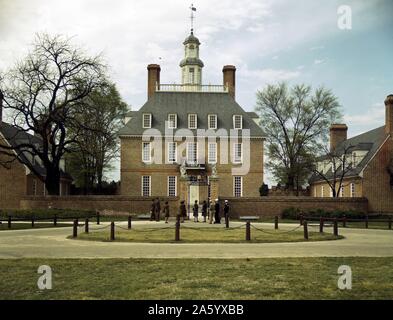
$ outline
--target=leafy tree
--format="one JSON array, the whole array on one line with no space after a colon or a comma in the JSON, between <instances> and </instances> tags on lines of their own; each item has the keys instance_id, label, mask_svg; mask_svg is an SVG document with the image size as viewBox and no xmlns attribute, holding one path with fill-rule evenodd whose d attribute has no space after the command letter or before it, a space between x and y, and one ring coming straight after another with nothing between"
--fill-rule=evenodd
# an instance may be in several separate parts
<instances>
[{"instance_id":1,"label":"leafy tree","mask_svg":"<svg viewBox=\"0 0 393 320\"><path fill-rule=\"evenodd\" d=\"M277 181L283 184L290 190L297 189L305 183L311 172L313 155L321 149L323 142L327 140L330 124L335 122L340 116L338 99L330 91L322 87L317 89L313 92L311 87L303 84L294 86L290 89L284 82L276 85L269 85L261 91L257 91L257 100L256 111L260 117L262 127L266 133L268 144L266 153L268 157L267 166L271 171Z\"/></svg>"},{"instance_id":2,"label":"leafy tree","mask_svg":"<svg viewBox=\"0 0 393 320\"><path fill-rule=\"evenodd\" d=\"M81 119L84 110L80 108L80 102L88 97L96 87L100 86L104 77L105 68L99 56L89 57L80 49L74 47L69 39L59 35L53 36L46 34L36 35L32 50L23 61L19 62L5 74L0 77L0 90L4 96L4 109L8 110L8 114L11 118L11 124L22 131L29 132L42 139L42 143L38 144L33 141L20 141L17 145L11 146L4 144L0 145L0 150L18 160L21 160L14 155L21 152L30 158L34 158L41 163L46 170L46 176L42 177L31 162L24 163L29 169L44 181L47 190L50 195L59 195L60 163L65 153L69 151L69 147L78 140L79 136L87 127Z\"/></svg>"},{"instance_id":3,"label":"leafy tree","mask_svg":"<svg viewBox=\"0 0 393 320\"><path fill-rule=\"evenodd\" d=\"M85 193L91 193L95 187L99 193L102 189L104 172L112 168L111 164L113 160L119 156L119 145L117 136L117 132L124 123L124 118L128 109L127 105L123 102L118 91L113 83L106 81L101 86L96 88L90 95L80 102L81 107L85 112L79 115L81 120L89 128L93 128L93 130L87 129L82 131L72 146L72 152L67 156L68 170L76 181L77 186L83 189Z\"/></svg>"}]
</instances>

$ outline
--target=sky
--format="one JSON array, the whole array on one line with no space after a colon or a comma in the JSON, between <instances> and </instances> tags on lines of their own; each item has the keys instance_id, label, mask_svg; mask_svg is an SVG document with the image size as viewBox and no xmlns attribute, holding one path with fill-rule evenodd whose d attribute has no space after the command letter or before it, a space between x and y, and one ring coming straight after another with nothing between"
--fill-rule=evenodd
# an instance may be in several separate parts
<instances>
[{"instance_id":1,"label":"sky","mask_svg":"<svg viewBox=\"0 0 393 320\"><path fill-rule=\"evenodd\" d=\"M246 111L253 111L256 103L256 91L262 89L268 84L286 81L290 84L304 83L316 88L322 86L332 90L339 100L344 122L349 126L348 137L370 130L384 124L384 98L393 92L393 35L393 0L241 0L212 1L208 0L194 0L192 4L196 7L195 34L201 42L200 56L204 63L203 80L204 84L222 84L222 65L231 64L237 67L236 100ZM101 53L109 67L110 76L117 86L124 100L132 110L137 110L145 103L147 95L147 64L152 63L161 64L161 83L180 83L180 70L179 63L183 55L183 41L190 31L190 5L192 0L67 0L0 0L0 72L8 69L19 59L24 59L37 32L69 35L74 43L93 55ZM338 27L338 21L342 14L337 11L342 4L350 7L352 15L352 29L342 29ZM118 167L108 176L119 179Z\"/></svg>"}]
</instances>

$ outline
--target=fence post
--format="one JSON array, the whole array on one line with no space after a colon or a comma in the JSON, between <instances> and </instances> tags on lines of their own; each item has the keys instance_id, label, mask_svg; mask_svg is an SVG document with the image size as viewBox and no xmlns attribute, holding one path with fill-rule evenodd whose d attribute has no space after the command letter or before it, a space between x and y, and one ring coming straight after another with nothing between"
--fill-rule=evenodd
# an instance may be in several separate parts
<instances>
[{"instance_id":1,"label":"fence post","mask_svg":"<svg viewBox=\"0 0 393 320\"><path fill-rule=\"evenodd\" d=\"M175 226L175 241L180 241L180 219L177 219Z\"/></svg>"},{"instance_id":2,"label":"fence post","mask_svg":"<svg viewBox=\"0 0 393 320\"><path fill-rule=\"evenodd\" d=\"M337 218L335 218L334 221L334 227L333 225L334 232L334 236L338 236L338 225Z\"/></svg>"},{"instance_id":3,"label":"fence post","mask_svg":"<svg viewBox=\"0 0 393 320\"><path fill-rule=\"evenodd\" d=\"M131 215L129 215L128 218L128 229L131 229L132 225L131 224L131 218L132 220Z\"/></svg>"},{"instance_id":4,"label":"fence post","mask_svg":"<svg viewBox=\"0 0 393 320\"><path fill-rule=\"evenodd\" d=\"M8 217L8 229L11 229L11 219L12 219L10 215Z\"/></svg>"},{"instance_id":5,"label":"fence post","mask_svg":"<svg viewBox=\"0 0 393 320\"><path fill-rule=\"evenodd\" d=\"M301 213L300 218L300 225L303 225L303 216Z\"/></svg>"},{"instance_id":6,"label":"fence post","mask_svg":"<svg viewBox=\"0 0 393 320\"><path fill-rule=\"evenodd\" d=\"M347 219L345 215L343 217L342 225L345 229L346 225Z\"/></svg>"},{"instance_id":7,"label":"fence post","mask_svg":"<svg viewBox=\"0 0 393 320\"><path fill-rule=\"evenodd\" d=\"M309 239L308 234L308 229L307 220L305 220L304 222L303 220L304 234L304 239L308 240Z\"/></svg>"},{"instance_id":8,"label":"fence post","mask_svg":"<svg viewBox=\"0 0 393 320\"><path fill-rule=\"evenodd\" d=\"M226 213L225 218L226 228L229 228L229 215L227 214Z\"/></svg>"},{"instance_id":9,"label":"fence post","mask_svg":"<svg viewBox=\"0 0 393 320\"><path fill-rule=\"evenodd\" d=\"M31 224L32 228L34 228L34 222L35 224L34 217L32 217Z\"/></svg>"},{"instance_id":10,"label":"fence post","mask_svg":"<svg viewBox=\"0 0 393 320\"><path fill-rule=\"evenodd\" d=\"M79 219L75 219L73 222L73 238L76 238L77 236L78 220Z\"/></svg>"},{"instance_id":11,"label":"fence post","mask_svg":"<svg viewBox=\"0 0 393 320\"><path fill-rule=\"evenodd\" d=\"M89 220L87 217L85 220L85 233L89 233Z\"/></svg>"},{"instance_id":12,"label":"fence post","mask_svg":"<svg viewBox=\"0 0 393 320\"><path fill-rule=\"evenodd\" d=\"M247 221L246 224L246 241L250 241L251 239L251 234L250 221Z\"/></svg>"},{"instance_id":13,"label":"fence post","mask_svg":"<svg viewBox=\"0 0 393 320\"><path fill-rule=\"evenodd\" d=\"M111 241L115 240L115 224L112 220L110 227L111 225L110 230L110 239Z\"/></svg>"},{"instance_id":14,"label":"fence post","mask_svg":"<svg viewBox=\"0 0 393 320\"><path fill-rule=\"evenodd\" d=\"M57 226L57 216L55 213L54 218L54 222L53 220L54 226Z\"/></svg>"},{"instance_id":15,"label":"fence post","mask_svg":"<svg viewBox=\"0 0 393 320\"><path fill-rule=\"evenodd\" d=\"M389 230L393 229L392 228L392 218L393 217L389 216L388 225Z\"/></svg>"},{"instance_id":16,"label":"fence post","mask_svg":"<svg viewBox=\"0 0 393 320\"><path fill-rule=\"evenodd\" d=\"M100 214L97 210L96 217L97 225L101 224L100 223Z\"/></svg>"},{"instance_id":17,"label":"fence post","mask_svg":"<svg viewBox=\"0 0 393 320\"><path fill-rule=\"evenodd\" d=\"M278 216L275 216L275 229L278 229Z\"/></svg>"},{"instance_id":18,"label":"fence post","mask_svg":"<svg viewBox=\"0 0 393 320\"><path fill-rule=\"evenodd\" d=\"M323 233L324 225L324 218L322 217L320 217L320 221L319 232L322 233Z\"/></svg>"},{"instance_id":19,"label":"fence post","mask_svg":"<svg viewBox=\"0 0 393 320\"><path fill-rule=\"evenodd\" d=\"M366 215L365 222L365 228L368 229L368 215Z\"/></svg>"}]
</instances>

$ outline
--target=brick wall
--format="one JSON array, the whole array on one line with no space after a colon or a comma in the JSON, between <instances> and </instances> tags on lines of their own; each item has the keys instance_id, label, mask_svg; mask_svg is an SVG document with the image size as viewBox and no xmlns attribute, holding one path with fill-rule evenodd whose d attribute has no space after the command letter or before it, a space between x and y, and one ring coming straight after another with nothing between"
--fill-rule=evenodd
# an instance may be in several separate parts
<instances>
[{"instance_id":1,"label":"brick wall","mask_svg":"<svg viewBox=\"0 0 393 320\"><path fill-rule=\"evenodd\" d=\"M367 212L368 204L367 199L363 198L343 198L339 199L327 198L301 197L262 197L260 198L228 198L231 208L232 216L237 217L241 216L254 215L265 217L271 217L282 214L283 210L292 207L307 211L309 210L324 209L329 211L338 210L355 210L361 212Z\"/></svg>"},{"instance_id":2,"label":"brick wall","mask_svg":"<svg viewBox=\"0 0 393 320\"><path fill-rule=\"evenodd\" d=\"M61 197L57 196L38 197L30 196L24 196L20 202L20 209L49 208L68 209L97 210L101 211L106 210L121 213L125 212L130 213L144 214L150 212L151 203L154 198L146 197L109 196L65 196ZM163 207L165 201L169 201L170 209L170 214L174 216L178 213L178 198L172 198L160 197L161 207Z\"/></svg>"}]
</instances>

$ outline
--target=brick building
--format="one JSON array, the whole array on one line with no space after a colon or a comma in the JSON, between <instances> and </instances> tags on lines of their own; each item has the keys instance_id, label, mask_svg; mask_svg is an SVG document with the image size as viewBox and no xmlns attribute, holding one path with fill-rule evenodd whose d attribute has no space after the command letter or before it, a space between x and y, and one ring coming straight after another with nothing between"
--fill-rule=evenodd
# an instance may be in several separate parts
<instances>
[{"instance_id":1,"label":"brick building","mask_svg":"<svg viewBox=\"0 0 393 320\"><path fill-rule=\"evenodd\" d=\"M351 138L347 140L347 126L343 124L332 125L330 129L330 150L336 150L343 155L345 149L351 166L345 175L342 188L339 191L339 197L364 197L368 199L369 212L388 213L393 213L393 95L388 95L385 101L385 125ZM332 197L331 189L327 183L315 175L311 180L311 195L315 197ZM332 167L332 163L319 163L328 177Z\"/></svg>"},{"instance_id":2,"label":"brick building","mask_svg":"<svg viewBox=\"0 0 393 320\"><path fill-rule=\"evenodd\" d=\"M259 197L259 188L263 181L263 152L264 134L258 123L258 117L254 112L245 112L235 99L236 86L235 81L236 67L229 65L223 67L223 85L202 85L202 72L204 65L199 56L200 41L192 33L183 41L185 56L180 62L181 74L181 84L160 84L160 65L148 64L147 101L138 111L131 111L126 118L126 124L119 132L121 143L121 195L126 196L163 197L174 197L190 204L197 200L201 202L208 199L231 197Z\"/></svg>"},{"instance_id":3,"label":"brick building","mask_svg":"<svg viewBox=\"0 0 393 320\"><path fill-rule=\"evenodd\" d=\"M15 209L19 208L22 197L29 195L46 195L46 190L42 180L46 173L45 169L41 164L38 159L33 158L29 153L23 152L16 153L17 157L11 157L1 153L0 147L0 161L3 165L0 164L0 209ZM41 139L24 131L20 130L14 126L2 121L2 98L0 95L0 145L7 145L11 146L17 144L23 141L39 145L42 143ZM63 171L61 175L60 191L61 195L68 195L70 191L70 186L73 179ZM30 171L26 165L28 163L32 164L34 168L41 176L40 177Z\"/></svg>"}]
</instances>

